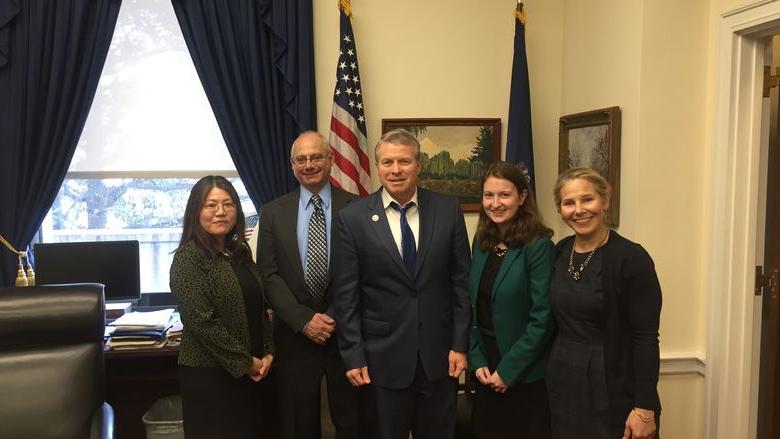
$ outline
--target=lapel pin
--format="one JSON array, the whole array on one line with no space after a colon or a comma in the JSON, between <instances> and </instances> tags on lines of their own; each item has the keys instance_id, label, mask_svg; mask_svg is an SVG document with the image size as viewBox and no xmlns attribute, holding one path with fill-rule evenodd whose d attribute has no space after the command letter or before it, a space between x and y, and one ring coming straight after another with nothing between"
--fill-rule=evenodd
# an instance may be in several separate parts
<instances>
[{"instance_id":1,"label":"lapel pin","mask_svg":"<svg viewBox=\"0 0 780 439\"><path fill-rule=\"evenodd\" d=\"M373 216L372 214L371 220L374 222L378 222L379 220L379 215L375 214Z\"/></svg>"}]
</instances>

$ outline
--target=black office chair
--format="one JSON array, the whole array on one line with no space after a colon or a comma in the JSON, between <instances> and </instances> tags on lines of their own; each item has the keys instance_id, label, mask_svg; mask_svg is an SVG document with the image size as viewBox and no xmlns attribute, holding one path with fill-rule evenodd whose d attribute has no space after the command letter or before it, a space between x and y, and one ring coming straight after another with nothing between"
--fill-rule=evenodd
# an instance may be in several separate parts
<instances>
[{"instance_id":1,"label":"black office chair","mask_svg":"<svg viewBox=\"0 0 780 439\"><path fill-rule=\"evenodd\" d=\"M61 285L0 289L0 437L7 439L54 439L113 438L114 424L113 410L104 400L105 377L103 357L104 309L103 286L98 284Z\"/></svg>"}]
</instances>

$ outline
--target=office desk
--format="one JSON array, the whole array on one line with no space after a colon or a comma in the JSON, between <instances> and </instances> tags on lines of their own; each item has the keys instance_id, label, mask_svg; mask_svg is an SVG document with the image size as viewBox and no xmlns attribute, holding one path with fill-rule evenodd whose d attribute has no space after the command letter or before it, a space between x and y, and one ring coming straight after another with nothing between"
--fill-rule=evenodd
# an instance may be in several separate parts
<instances>
[{"instance_id":1,"label":"office desk","mask_svg":"<svg viewBox=\"0 0 780 439\"><path fill-rule=\"evenodd\" d=\"M113 407L115 414L115 438L120 439L142 439L146 437L142 416L156 399L179 393L177 374L177 365L178 347L165 347L158 349L149 349L114 351L108 351L104 353L106 376L106 400Z\"/></svg>"}]
</instances>

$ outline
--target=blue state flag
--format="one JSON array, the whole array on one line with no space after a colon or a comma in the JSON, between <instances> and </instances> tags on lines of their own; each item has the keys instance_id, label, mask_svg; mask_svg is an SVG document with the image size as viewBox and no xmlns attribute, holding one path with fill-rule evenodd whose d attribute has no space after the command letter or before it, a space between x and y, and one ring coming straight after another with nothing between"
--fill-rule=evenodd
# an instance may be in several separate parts
<instances>
[{"instance_id":1,"label":"blue state flag","mask_svg":"<svg viewBox=\"0 0 780 439\"><path fill-rule=\"evenodd\" d=\"M533 147L531 119L530 92L525 37L525 15L522 2L518 2L515 14L515 24L514 53L511 83L506 150L506 162L518 164L526 175L529 181L531 188L535 190Z\"/></svg>"}]
</instances>

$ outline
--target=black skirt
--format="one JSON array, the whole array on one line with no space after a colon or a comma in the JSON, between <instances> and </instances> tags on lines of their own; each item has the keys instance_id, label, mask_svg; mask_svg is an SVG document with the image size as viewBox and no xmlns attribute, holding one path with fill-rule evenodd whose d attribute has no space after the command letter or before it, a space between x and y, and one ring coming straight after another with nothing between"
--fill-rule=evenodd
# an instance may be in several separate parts
<instances>
[{"instance_id":1,"label":"black skirt","mask_svg":"<svg viewBox=\"0 0 780 439\"><path fill-rule=\"evenodd\" d=\"M227 438L246 439L273 438L277 436L273 401L272 374L256 384L246 376L234 378L221 367L195 367L179 366L179 380L182 402L185 436L189 439L200 439Z\"/></svg>"},{"instance_id":2,"label":"black skirt","mask_svg":"<svg viewBox=\"0 0 780 439\"><path fill-rule=\"evenodd\" d=\"M549 439L551 434L550 429L550 415L546 385L543 380L525 384L520 383L508 388L505 393L498 393L488 386L481 384L478 379L474 377L475 387L474 402L472 412L472 431L475 438L482 439L507 439L511 438L534 439ZM495 338L483 333L483 339L489 363L489 370L494 371L499 361L500 357Z\"/></svg>"}]
</instances>

